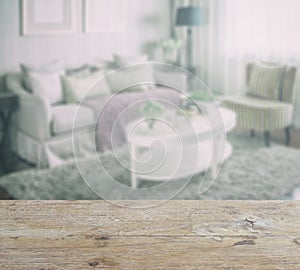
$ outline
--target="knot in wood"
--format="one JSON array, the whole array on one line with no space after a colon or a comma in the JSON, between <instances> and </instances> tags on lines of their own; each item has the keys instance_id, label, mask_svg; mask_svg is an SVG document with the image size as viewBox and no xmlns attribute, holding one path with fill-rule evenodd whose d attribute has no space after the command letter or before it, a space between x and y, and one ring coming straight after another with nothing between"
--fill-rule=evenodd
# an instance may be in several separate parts
<instances>
[{"instance_id":1,"label":"knot in wood","mask_svg":"<svg viewBox=\"0 0 300 270\"><path fill-rule=\"evenodd\" d=\"M256 222L257 222L256 218L252 217L248 217L246 218L245 219L246 223L247 222L253 227Z\"/></svg>"}]
</instances>

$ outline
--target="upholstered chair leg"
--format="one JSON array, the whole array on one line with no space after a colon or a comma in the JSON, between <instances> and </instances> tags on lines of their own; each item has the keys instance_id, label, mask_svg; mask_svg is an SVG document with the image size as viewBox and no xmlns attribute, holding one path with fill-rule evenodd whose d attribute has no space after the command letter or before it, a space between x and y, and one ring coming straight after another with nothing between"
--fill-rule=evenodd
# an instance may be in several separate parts
<instances>
[{"instance_id":1,"label":"upholstered chair leg","mask_svg":"<svg viewBox=\"0 0 300 270\"><path fill-rule=\"evenodd\" d=\"M291 127L287 127L286 129L285 127L286 139L286 145L289 146L290 145L291 135Z\"/></svg>"},{"instance_id":2,"label":"upholstered chair leg","mask_svg":"<svg viewBox=\"0 0 300 270\"><path fill-rule=\"evenodd\" d=\"M265 131L264 133L265 143L268 148L270 146L271 134L269 131Z\"/></svg>"},{"instance_id":3,"label":"upholstered chair leg","mask_svg":"<svg viewBox=\"0 0 300 270\"><path fill-rule=\"evenodd\" d=\"M255 136L255 130L251 129L250 132L251 139L252 138L256 137Z\"/></svg>"}]
</instances>

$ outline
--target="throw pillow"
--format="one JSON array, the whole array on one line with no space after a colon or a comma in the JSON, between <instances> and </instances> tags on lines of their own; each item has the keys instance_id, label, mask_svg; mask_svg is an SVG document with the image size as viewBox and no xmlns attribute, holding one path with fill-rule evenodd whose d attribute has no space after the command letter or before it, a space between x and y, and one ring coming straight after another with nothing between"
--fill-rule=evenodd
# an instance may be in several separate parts
<instances>
[{"instance_id":1,"label":"throw pillow","mask_svg":"<svg viewBox=\"0 0 300 270\"><path fill-rule=\"evenodd\" d=\"M95 72L85 76L64 76L63 79L64 89L65 101L68 103L76 103L81 101L85 98L92 98L97 96L110 95L110 90L105 78L101 72Z\"/></svg>"},{"instance_id":2,"label":"throw pillow","mask_svg":"<svg viewBox=\"0 0 300 270\"><path fill-rule=\"evenodd\" d=\"M257 64L253 66L253 67L249 83L248 95L251 96L269 99L275 100L279 100L279 93L285 68L284 66L279 65Z\"/></svg>"},{"instance_id":3,"label":"throw pillow","mask_svg":"<svg viewBox=\"0 0 300 270\"><path fill-rule=\"evenodd\" d=\"M160 85L161 86L170 87L178 90L184 92L188 91L188 76L183 72L167 71L163 71L156 69L153 74L156 84Z\"/></svg>"},{"instance_id":4,"label":"throw pillow","mask_svg":"<svg viewBox=\"0 0 300 270\"><path fill-rule=\"evenodd\" d=\"M141 64L147 62L148 60L148 59L147 55L133 56L129 57L127 56L123 56L116 54L113 55L114 61L114 62L117 68L119 68L125 66L137 64Z\"/></svg>"},{"instance_id":5,"label":"throw pillow","mask_svg":"<svg viewBox=\"0 0 300 270\"><path fill-rule=\"evenodd\" d=\"M25 64L21 63L20 66L21 71L24 77L24 83L27 91L32 92L32 88L30 80L29 80L27 75L31 72L38 73L48 73L48 72L52 73L56 72L62 75L64 74L63 65L64 64L60 61L55 61L41 66L35 67L37 66L32 66Z\"/></svg>"},{"instance_id":6,"label":"throw pillow","mask_svg":"<svg viewBox=\"0 0 300 270\"><path fill-rule=\"evenodd\" d=\"M39 73L31 72L27 75L27 79L30 84L32 93L34 94L42 97L49 101L50 104L57 104L62 102L63 100L63 95L60 77L61 76L57 73Z\"/></svg>"},{"instance_id":7,"label":"throw pillow","mask_svg":"<svg viewBox=\"0 0 300 270\"><path fill-rule=\"evenodd\" d=\"M131 91L145 91L152 87L154 81L153 76L152 67L148 65L143 65L139 66L132 66L125 69L120 69L110 73L107 76L107 81L111 90L111 92L115 93L120 92L126 90L126 92Z\"/></svg>"}]
</instances>

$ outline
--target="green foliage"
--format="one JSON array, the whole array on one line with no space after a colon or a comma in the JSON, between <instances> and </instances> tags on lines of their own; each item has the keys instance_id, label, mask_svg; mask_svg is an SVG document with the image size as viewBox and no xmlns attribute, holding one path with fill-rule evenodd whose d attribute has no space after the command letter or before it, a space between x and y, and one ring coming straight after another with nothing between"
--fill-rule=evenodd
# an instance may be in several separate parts
<instances>
[{"instance_id":1,"label":"green foliage","mask_svg":"<svg viewBox=\"0 0 300 270\"><path fill-rule=\"evenodd\" d=\"M182 44L181 40L173 38L168 38L166 39L161 39L157 44L157 46L163 49L170 50L179 49L182 45Z\"/></svg>"},{"instance_id":2,"label":"green foliage","mask_svg":"<svg viewBox=\"0 0 300 270\"><path fill-rule=\"evenodd\" d=\"M207 102L212 101L214 100L211 94L207 91L193 91L189 94L188 99L193 102L194 101L205 101Z\"/></svg>"},{"instance_id":3,"label":"green foliage","mask_svg":"<svg viewBox=\"0 0 300 270\"><path fill-rule=\"evenodd\" d=\"M140 108L140 112L142 116L150 118L160 117L163 112L163 107L160 103L152 101L148 101Z\"/></svg>"},{"instance_id":4,"label":"green foliage","mask_svg":"<svg viewBox=\"0 0 300 270\"><path fill-rule=\"evenodd\" d=\"M146 118L149 128L152 129L156 120L155 118L157 118L161 116L164 110L163 106L160 103L152 101L147 101L140 109L140 113L142 116Z\"/></svg>"}]
</instances>

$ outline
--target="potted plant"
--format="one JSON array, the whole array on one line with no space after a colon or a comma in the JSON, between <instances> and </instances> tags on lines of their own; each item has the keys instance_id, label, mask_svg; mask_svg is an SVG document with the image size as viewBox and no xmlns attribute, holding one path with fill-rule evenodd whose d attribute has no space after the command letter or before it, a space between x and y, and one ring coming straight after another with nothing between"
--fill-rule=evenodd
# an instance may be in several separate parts
<instances>
[{"instance_id":1,"label":"potted plant","mask_svg":"<svg viewBox=\"0 0 300 270\"><path fill-rule=\"evenodd\" d=\"M184 105L185 103L187 107L192 107L197 106L201 113L203 111L207 113L209 110L215 108L216 104L213 96L212 95L212 94L205 90L195 90L191 92L186 96L184 98Z\"/></svg>"},{"instance_id":2,"label":"potted plant","mask_svg":"<svg viewBox=\"0 0 300 270\"><path fill-rule=\"evenodd\" d=\"M146 120L150 129L153 129L156 119L157 118L161 116L164 110L163 106L159 103L154 101L147 101L140 109L140 113Z\"/></svg>"}]
</instances>

